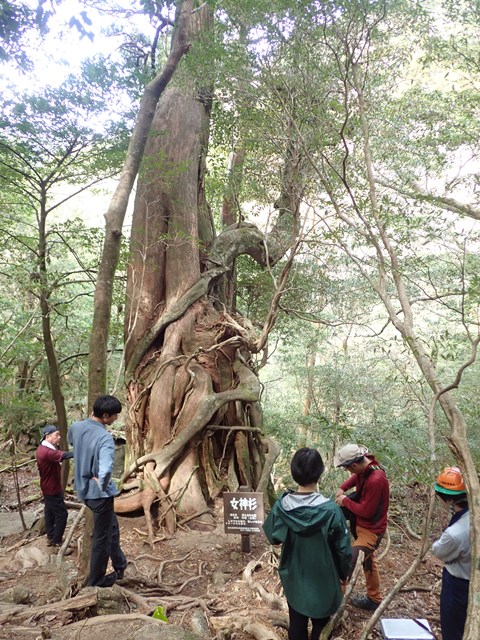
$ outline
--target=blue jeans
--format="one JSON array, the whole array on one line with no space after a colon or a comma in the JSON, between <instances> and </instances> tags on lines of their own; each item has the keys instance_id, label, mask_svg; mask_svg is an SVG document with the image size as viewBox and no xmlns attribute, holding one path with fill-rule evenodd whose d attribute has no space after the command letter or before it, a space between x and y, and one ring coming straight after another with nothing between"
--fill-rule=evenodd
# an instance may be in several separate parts
<instances>
[{"instance_id":1,"label":"blue jeans","mask_svg":"<svg viewBox=\"0 0 480 640\"><path fill-rule=\"evenodd\" d=\"M444 566L442 577L442 586L440 598L440 617L442 634L443 640L462 640L463 636L467 613L469 585L469 580L467 580L452 576Z\"/></svg>"},{"instance_id":2,"label":"blue jeans","mask_svg":"<svg viewBox=\"0 0 480 640\"><path fill-rule=\"evenodd\" d=\"M111 559L114 570L119 571L124 571L127 565L127 560L120 546L120 537L117 517L114 511L114 500L112 496L108 498L92 499L85 500L85 504L93 512L93 529L92 546L89 577L87 583L88 586L102 586L103 580L105 576L109 559Z\"/></svg>"},{"instance_id":3,"label":"blue jeans","mask_svg":"<svg viewBox=\"0 0 480 640\"><path fill-rule=\"evenodd\" d=\"M44 503L44 508L45 528L48 540L55 544L61 544L63 535L66 527L68 512L65 505L63 493L53 495L44 495L43 499Z\"/></svg>"}]
</instances>

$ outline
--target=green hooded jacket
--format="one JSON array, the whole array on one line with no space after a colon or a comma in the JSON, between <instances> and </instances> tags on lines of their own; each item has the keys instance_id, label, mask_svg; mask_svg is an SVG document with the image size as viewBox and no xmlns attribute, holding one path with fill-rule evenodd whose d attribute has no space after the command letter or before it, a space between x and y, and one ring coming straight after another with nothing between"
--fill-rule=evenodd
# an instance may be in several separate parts
<instances>
[{"instance_id":1,"label":"green hooded jacket","mask_svg":"<svg viewBox=\"0 0 480 640\"><path fill-rule=\"evenodd\" d=\"M275 503L263 526L265 534L271 544L282 544L279 573L287 601L294 610L310 618L327 618L336 611L342 599L340 579L345 580L349 575L352 553L349 532L343 515L339 507L331 500L316 492L302 493L287 491Z\"/></svg>"}]
</instances>

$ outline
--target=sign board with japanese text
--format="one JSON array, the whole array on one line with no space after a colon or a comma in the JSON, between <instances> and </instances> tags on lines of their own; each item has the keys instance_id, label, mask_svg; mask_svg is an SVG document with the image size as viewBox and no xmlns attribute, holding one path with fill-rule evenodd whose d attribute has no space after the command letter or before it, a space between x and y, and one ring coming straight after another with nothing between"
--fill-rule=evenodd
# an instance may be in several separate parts
<instances>
[{"instance_id":1,"label":"sign board with japanese text","mask_svg":"<svg viewBox=\"0 0 480 640\"><path fill-rule=\"evenodd\" d=\"M264 520L263 492L241 492L237 493L229 492L223 492L224 510L224 529L225 533L248 535L261 533Z\"/></svg>"}]
</instances>

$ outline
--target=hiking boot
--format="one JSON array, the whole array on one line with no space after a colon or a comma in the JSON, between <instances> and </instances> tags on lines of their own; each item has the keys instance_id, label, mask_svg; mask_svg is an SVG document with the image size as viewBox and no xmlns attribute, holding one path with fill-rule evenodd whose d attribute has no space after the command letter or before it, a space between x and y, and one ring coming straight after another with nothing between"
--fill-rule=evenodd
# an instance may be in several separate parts
<instances>
[{"instance_id":1,"label":"hiking boot","mask_svg":"<svg viewBox=\"0 0 480 640\"><path fill-rule=\"evenodd\" d=\"M351 597L350 602L353 606L369 611L375 611L378 607L380 603L372 600L366 595L356 596L355 595Z\"/></svg>"},{"instance_id":2,"label":"hiking boot","mask_svg":"<svg viewBox=\"0 0 480 640\"><path fill-rule=\"evenodd\" d=\"M56 543L51 539L48 538L47 541L46 546L49 547L55 546Z\"/></svg>"},{"instance_id":3,"label":"hiking boot","mask_svg":"<svg viewBox=\"0 0 480 640\"><path fill-rule=\"evenodd\" d=\"M117 578L117 574L114 570L112 572L104 576L103 578L96 586L104 588L111 587L116 582Z\"/></svg>"},{"instance_id":4,"label":"hiking boot","mask_svg":"<svg viewBox=\"0 0 480 640\"><path fill-rule=\"evenodd\" d=\"M62 544L53 543L50 545L46 545L52 547L52 551L55 553L59 552L62 546ZM67 547L63 553L63 556L68 556L72 554L73 553L73 549L71 547Z\"/></svg>"},{"instance_id":5,"label":"hiking boot","mask_svg":"<svg viewBox=\"0 0 480 640\"><path fill-rule=\"evenodd\" d=\"M115 571L117 578L116 576L117 581L123 580L124 578L124 569L116 569Z\"/></svg>"}]
</instances>

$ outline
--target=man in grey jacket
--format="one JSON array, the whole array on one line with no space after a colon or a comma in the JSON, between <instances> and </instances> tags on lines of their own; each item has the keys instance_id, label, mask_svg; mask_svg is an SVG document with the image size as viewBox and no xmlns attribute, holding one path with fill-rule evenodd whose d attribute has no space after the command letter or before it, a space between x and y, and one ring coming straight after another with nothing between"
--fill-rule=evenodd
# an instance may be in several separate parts
<instances>
[{"instance_id":1,"label":"man in grey jacket","mask_svg":"<svg viewBox=\"0 0 480 640\"><path fill-rule=\"evenodd\" d=\"M68 441L73 446L75 459L74 484L78 496L92 512L94 521L88 586L110 587L118 580L122 579L127 563L125 556L121 548L118 521L114 511L114 498L119 492L112 478L114 455L114 440L106 428L114 423L122 409L121 404L115 396L104 395L96 398L91 416L85 420L73 423L68 433ZM106 575L109 557L115 570Z\"/></svg>"}]
</instances>

